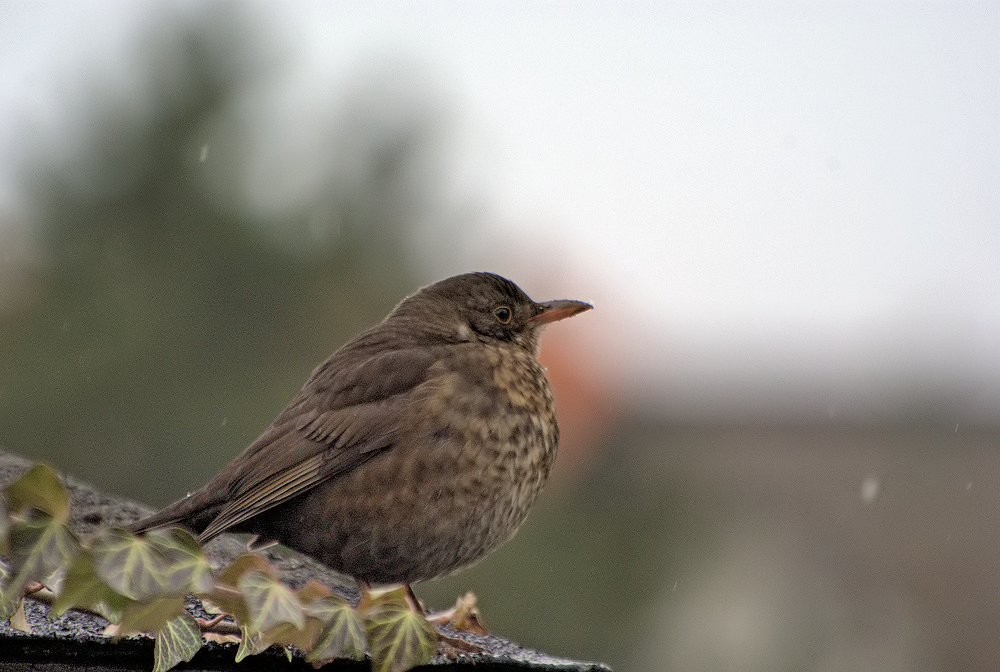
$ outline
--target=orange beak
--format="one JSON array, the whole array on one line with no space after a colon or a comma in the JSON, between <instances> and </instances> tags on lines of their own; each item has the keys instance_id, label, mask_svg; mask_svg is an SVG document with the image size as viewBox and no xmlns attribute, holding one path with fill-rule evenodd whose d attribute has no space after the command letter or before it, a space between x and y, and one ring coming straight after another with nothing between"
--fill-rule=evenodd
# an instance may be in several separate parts
<instances>
[{"instance_id":1,"label":"orange beak","mask_svg":"<svg viewBox=\"0 0 1000 672\"><path fill-rule=\"evenodd\" d=\"M556 300L537 304L539 312L527 320L529 323L541 326L547 324L567 318L593 308L591 304L585 302L572 300Z\"/></svg>"}]
</instances>

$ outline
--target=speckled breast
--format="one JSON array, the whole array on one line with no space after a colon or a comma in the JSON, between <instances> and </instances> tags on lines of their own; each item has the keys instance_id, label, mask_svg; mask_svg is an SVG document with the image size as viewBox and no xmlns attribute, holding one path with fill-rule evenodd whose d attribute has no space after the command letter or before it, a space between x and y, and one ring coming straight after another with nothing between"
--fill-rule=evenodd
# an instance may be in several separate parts
<instances>
[{"instance_id":1,"label":"speckled breast","mask_svg":"<svg viewBox=\"0 0 1000 672\"><path fill-rule=\"evenodd\" d=\"M407 417L401 417L393 447L348 474L319 485L283 516L281 542L317 558L332 568L373 584L413 582L448 574L476 562L514 535L549 475L557 450L558 431L551 387L538 360L525 350L471 344L436 363L426 381L413 391ZM325 502L323 521L306 520L294 510L316 511L307 504L309 499Z\"/></svg>"}]
</instances>

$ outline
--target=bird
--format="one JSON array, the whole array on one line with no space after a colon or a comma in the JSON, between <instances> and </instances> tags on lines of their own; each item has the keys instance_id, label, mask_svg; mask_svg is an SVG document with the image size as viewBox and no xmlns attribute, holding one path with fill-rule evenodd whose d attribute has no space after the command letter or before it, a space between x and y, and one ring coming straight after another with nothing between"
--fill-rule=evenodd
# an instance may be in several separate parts
<instances>
[{"instance_id":1,"label":"bird","mask_svg":"<svg viewBox=\"0 0 1000 672\"><path fill-rule=\"evenodd\" d=\"M590 303L574 300L534 301L513 282L495 273L477 272L453 276L424 287L401 301L383 320L343 345L314 370L300 391L262 434L201 488L128 528L134 533L170 526L184 527L204 543L225 532L256 534L256 544L279 542L366 586L403 584L412 595L410 584L445 576L476 563L514 535L549 476L557 450L559 431L552 390L538 357L540 333L545 326L593 308Z\"/></svg>"}]
</instances>

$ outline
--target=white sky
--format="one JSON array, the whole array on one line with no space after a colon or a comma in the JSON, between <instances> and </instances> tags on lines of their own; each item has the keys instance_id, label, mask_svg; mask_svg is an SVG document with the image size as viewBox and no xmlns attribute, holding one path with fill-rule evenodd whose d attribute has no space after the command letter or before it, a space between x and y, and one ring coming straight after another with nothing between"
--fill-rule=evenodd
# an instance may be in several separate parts
<instances>
[{"instance_id":1,"label":"white sky","mask_svg":"<svg viewBox=\"0 0 1000 672\"><path fill-rule=\"evenodd\" d=\"M1000 4L953 2L594 3L557 9L530 3L426 2L373 6L350 3L253 3L295 37L297 48L272 123L295 126L318 81L346 81L372 56L413 62L442 93L455 126L450 160L457 199L482 196L489 210L477 243L454 249L444 271L483 267L507 272L530 288L532 276L579 298L593 298L626 345L620 352L627 374L699 387L706 397L726 390L734 377L821 382L847 398L873 378L912 375L916 385L954 376L978 389L979 412L1000 409ZM0 126L29 100L44 109L46 81L64 81L81 57L112 53L126 38L133 4L121 2L0 4ZM498 266L495 241L532 235L541 250ZM0 157L0 200L10 195ZM536 268L554 262L557 280Z\"/></svg>"}]
</instances>

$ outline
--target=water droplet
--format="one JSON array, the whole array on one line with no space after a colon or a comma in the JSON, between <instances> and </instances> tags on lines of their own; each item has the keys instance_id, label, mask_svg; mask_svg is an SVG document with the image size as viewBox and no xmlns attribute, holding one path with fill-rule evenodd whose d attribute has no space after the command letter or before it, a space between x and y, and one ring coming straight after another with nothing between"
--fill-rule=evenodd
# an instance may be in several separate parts
<instances>
[{"instance_id":1,"label":"water droplet","mask_svg":"<svg viewBox=\"0 0 1000 672\"><path fill-rule=\"evenodd\" d=\"M863 480L861 486L861 499L867 504L873 503L878 497L880 489L880 482L878 478L873 475L867 475Z\"/></svg>"}]
</instances>

